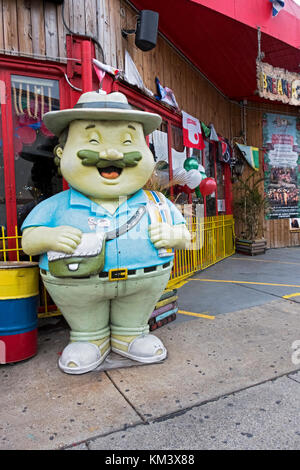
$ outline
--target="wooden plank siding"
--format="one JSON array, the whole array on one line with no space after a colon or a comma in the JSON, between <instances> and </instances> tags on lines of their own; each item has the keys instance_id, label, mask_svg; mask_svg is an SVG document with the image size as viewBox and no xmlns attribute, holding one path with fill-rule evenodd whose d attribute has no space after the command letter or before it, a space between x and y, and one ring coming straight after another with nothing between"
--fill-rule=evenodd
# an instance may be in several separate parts
<instances>
[{"instance_id":1,"label":"wooden plank siding","mask_svg":"<svg viewBox=\"0 0 300 470\"><path fill-rule=\"evenodd\" d=\"M0 0L0 48L2 52L60 61L66 61L66 35L69 29L78 34L93 36L98 40L104 50L104 62L124 71L124 56L127 49L144 81L146 87L156 94L155 77L158 77L162 85L172 89L180 108L200 119L206 124L213 123L217 132L230 140L241 135L242 127L241 107L225 98L180 54L159 34L157 45L152 51L144 52L136 48L133 34L124 39L121 34L121 29L134 29L136 24L136 12L123 0L64 0L64 7L47 1L35 0ZM264 112L284 112L295 114L295 107L271 104L247 104L246 130L247 144L262 148L262 116ZM263 232L269 247L300 245L300 233L289 231L288 220L276 221L269 221L262 218ZM260 167L259 176L263 176L263 152L260 150ZM95 45L96 58L103 60L99 48ZM250 169L246 167L245 176L249 174ZM62 11L68 28L63 23ZM237 234L241 228L237 225ZM263 191L263 182L260 189Z\"/></svg>"},{"instance_id":2,"label":"wooden plank siding","mask_svg":"<svg viewBox=\"0 0 300 470\"><path fill-rule=\"evenodd\" d=\"M213 122L217 131L223 135L230 138L230 116L232 112L230 103L226 100L159 35L156 48L146 53L136 48L133 34L124 39L121 34L121 28L134 29L136 22L136 13L122 0L64 0L64 14L65 22L71 30L79 34L94 36L103 47L106 63L123 70L125 49L129 51L146 85L152 92L156 92L155 77L158 77L162 85L172 88L180 107L207 123ZM13 51L22 55L33 55L59 61L66 59L65 37L68 32L63 23L62 16L62 7L50 2L43 2L39 0L0 0L0 45L2 36L3 47L8 54ZM101 54L96 46L97 57L101 60Z\"/></svg>"},{"instance_id":3,"label":"wooden plank siding","mask_svg":"<svg viewBox=\"0 0 300 470\"><path fill-rule=\"evenodd\" d=\"M17 0L17 12L18 30L18 34L19 50L22 50L26 54L32 54L32 49L31 26L31 13L30 2L27 0Z\"/></svg>"},{"instance_id":4,"label":"wooden plank siding","mask_svg":"<svg viewBox=\"0 0 300 470\"><path fill-rule=\"evenodd\" d=\"M39 0L31 0L31 29L32 51L34 55L45 56L46 52L45 30L44 23L44 7L43 3ZM21 55L23 52L21 49L20 51Z\"/></svg>"},{"instance_id":5,"label":"wooden plank siding","mask_svg":"<svg viewBox=\"0 0 300 470\"><path fill-rule=\"evenodd\" d=\"M9 0L3 0L2 5L2 17L3 25L4 45L4 49L7 49L13 52L19 52L19 44L18 37L19 31L17 11L17 2Z\"/></svg>"},{"instance_id":6,"label":"wooden plank siding","mask_svg":"<svg viewBox=\"0 0 300 470\"><path fill-rule=\"evenodd\" d=\"M4 31L3 20L0 20L0 50L3 50L4 48ZM3 18L3 4L2 0L0 0L0 17Z\"/></svg>"}]
</instances>

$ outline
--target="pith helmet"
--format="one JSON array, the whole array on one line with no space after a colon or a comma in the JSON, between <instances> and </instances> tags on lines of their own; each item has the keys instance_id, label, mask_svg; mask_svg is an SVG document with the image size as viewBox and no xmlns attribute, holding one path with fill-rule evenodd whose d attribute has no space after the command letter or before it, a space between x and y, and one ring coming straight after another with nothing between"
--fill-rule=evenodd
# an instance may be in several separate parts
<instances>
[{"instance_id":1,"label":"pith helmet","mask_svg":"<svg viewBox=\"0 0 300 470\"><path fill-rule=\"evenodd\" d=\"M133 109L128 103L126 96L119 92L113 92L109 94L101 90L98 92L88 92L81 95L77 103L73 108L49 112L44 115L43 120L48 129L56 135L59 136L66 127L74 120L122 120L138 122L143 125L145 135L149 134L159 127L162 118L157 114Z\"/></svg>"}]
</instances>

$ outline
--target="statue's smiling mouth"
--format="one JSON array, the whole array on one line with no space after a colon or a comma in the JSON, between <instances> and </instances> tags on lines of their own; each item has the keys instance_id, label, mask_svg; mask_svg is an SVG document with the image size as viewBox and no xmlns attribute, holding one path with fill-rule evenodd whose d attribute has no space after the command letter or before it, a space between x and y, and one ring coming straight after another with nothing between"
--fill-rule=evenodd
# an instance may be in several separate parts
<instances>
[{"instance_id":1,"label":"statue's smiling mouth","mask_svg":"<svg viewBox=\"0 0 300 470\"><path fill-rule=\"evenodd\" d=\"M77 152L77 156L81 161L82 165L86 167L96 167L101 177L110 180L114 180L118 178L121 174L124 168L137 166L142 158L142 154L138 151L133 151L124 153L123 158L117 159L101 158L99 152L88 149L83 149Z\"/></svg>"},{"instance_id":2,"label":"statue's smiling mouth","mask_svg":"<svg viewBox=\"0 0 300 470\"><path fill-rule=\"evenodd\" d=\"M124 169L119 167L113 166L112 165L104 168L98 168L98 171L101 177L112 180L118 178L121 174L123 170Z\"/></svg>"}]
</instances>

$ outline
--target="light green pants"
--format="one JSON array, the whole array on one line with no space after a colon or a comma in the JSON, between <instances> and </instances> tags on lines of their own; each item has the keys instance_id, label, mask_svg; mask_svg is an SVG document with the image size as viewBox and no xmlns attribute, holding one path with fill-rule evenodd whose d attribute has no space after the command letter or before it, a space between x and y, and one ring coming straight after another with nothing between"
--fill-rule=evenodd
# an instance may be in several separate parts
<instances>
[{"instance_id":1,"label":"light green pants","mask_svg":"<svg viewBox=\"0 0 300 470\"><path fill-rule=\"evenodd\" d=\"M50 295L70 326L71 330L70 339L74 341L93 341L101 339L111 334L118 335L134 336L149 332L148 321L169 280L172 265L165 268L161 265L157 267L156 271L145 273L143 269L138 269L135 275L129 276L127 280L117 281L110 281L106 278L100 278L96 275L86 279L64 278L53 277L48 271L46 275L41 273L44 284Z\"/></svg>"}]
</instances>

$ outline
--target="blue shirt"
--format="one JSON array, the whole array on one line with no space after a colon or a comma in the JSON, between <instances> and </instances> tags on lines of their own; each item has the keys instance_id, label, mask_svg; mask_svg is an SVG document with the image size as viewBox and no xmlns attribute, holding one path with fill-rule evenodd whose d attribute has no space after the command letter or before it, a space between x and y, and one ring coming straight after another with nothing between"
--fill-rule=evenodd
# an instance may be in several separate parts
<instances>
[{"instance_id":1,"label":"blue shirt","mask_svg":"<svg viewBox=\"0 0 300 470\"><path fill-rule=\"evenodd\" d=\"M22 225L22 230L29 227L40 226L54 227L65 225L77 228L86 233L97 230L110 231L126 223L136 212L141 205L147 205L148 199L144 191L140 190L128 199L124 198L124 202L118 207L113 215L100 205L94 202L73 188L59 193L39 203L29 214ZM160 257L158 251L150 240L148 230L150 223L150 218L147 211L135 226L126 233L117 238L106 242L105 265L103 270L124 268L135 269L158 265L166 263L173 259L173 254L167 257ZM170 208L173 225L185 223L183 216L173 203L165 198ZM46 252L40 256L40 268L48 270L48 258Z\"/></svg>"}]
</instances>

